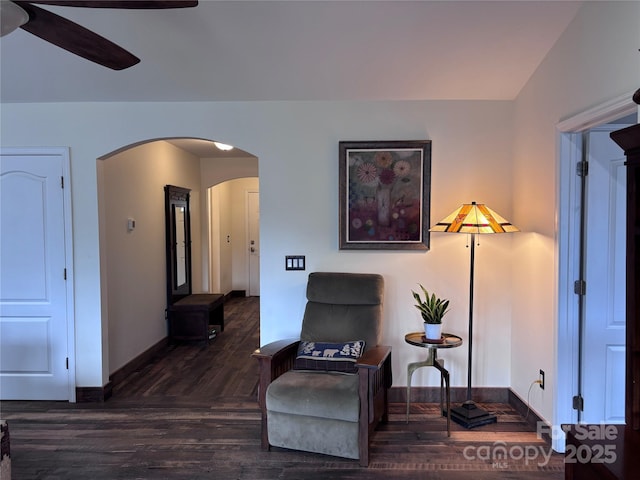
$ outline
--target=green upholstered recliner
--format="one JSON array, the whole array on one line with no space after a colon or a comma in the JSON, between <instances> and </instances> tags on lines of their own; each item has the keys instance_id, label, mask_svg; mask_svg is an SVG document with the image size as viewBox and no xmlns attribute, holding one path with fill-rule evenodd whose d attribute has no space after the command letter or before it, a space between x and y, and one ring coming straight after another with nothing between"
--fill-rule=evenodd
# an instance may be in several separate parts
<instances>
[{"instance_id":1,"label":"green upholstered recliner","mask_svg":"<svg viewBox=\"0 0 640 480\"><path fill-rule=\"evenodd\" d=\"M372 274L316 272L309 275L306 293L307 299L300 339L279 341L263 346L252 355L258 359L260 375L258 400L262 411L262 448L267 449L273 446L326 454L359 460L361 466L369 466L369 438L379 421L386 421L388 414L387 392L392 382L390 346L380 346L384 282L380 275ZM355 362L354 373L309 369L295 362L300 342L330 342L335 344L353 341L365 341L361 357L350 361Z\"/></svg>"}]
</instances>

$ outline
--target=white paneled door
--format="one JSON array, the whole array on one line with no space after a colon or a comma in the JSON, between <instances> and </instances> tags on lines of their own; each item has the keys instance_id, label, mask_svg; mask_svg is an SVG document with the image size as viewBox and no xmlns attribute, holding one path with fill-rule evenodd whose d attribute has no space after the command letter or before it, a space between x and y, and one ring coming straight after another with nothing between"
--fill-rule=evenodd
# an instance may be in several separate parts
<instances>
[{"instance_id":1,"label":"white paneled door","mask_svg":"<svg viewBox=\"0 0 640 480\"><path fill-rule=\"evenodd\" d=\"M74 348L69 343L72 319L68 314L68 279L71 275L68 270L67 251L69 239L65 240L65 234L68 226L65 222L65 197L64 188L68 188L68 180L64 176L68 163L68 152L64 149L20 150L3 148L0 161L0 399L7 400L75 400L74 388L74 376L69 373L69 352Z\"/></svg>"},{"instance_id":2,"label":"white paneled door","mask_svg":"<svg viewBox=\"0 0 640 480\"><path fill-rule=\"evenodd\" d=\"M618 125L611 127L600 127L589 131L586 222L585 274L586 284L583 345L583 364L582 387L584 403L582 421L586 423L624 423L625 404L625 289L626 253L625 249L626 215L626 171L624 153L610 138L610 132L622 126Z\"/></svg>"}]
</instances>

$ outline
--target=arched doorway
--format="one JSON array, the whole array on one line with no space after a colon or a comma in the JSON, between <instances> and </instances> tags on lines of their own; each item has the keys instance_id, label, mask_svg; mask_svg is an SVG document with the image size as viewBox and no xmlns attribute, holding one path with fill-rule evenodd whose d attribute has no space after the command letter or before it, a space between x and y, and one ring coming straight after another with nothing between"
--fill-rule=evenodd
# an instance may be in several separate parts
<instances>
[{"instance_id":1,"label":"arched doorway","mask_svg":"<svg viewBox=\"0 0 640 480\"><path fill-rule=\"evenodd\" d=\"M180 138L164 138L145 141L124 147L100 158L97 163L101 274L103 288L101 294L103 309L103 344L108 345L108 370L110 375L165 338L167 334L165 314L166 302L164 286L165 280L164 186L170 184L191 189L191 219L193 292L210 292L210 280L209 221L207 203L207 189L211 185L237 178L258 176L258 158L240 150L233 153L218 151L211 140Z\"/></svg>"}]
</instances>

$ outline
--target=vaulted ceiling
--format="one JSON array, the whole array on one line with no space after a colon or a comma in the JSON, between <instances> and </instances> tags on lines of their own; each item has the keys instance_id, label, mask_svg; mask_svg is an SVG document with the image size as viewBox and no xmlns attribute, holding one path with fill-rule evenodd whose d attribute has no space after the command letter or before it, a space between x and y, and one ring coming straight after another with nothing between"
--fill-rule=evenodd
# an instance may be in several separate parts
<instances>
[{"instance_id":1,"label":"vaulted ceiling","mask_svg":"<svg viewBox=\"0 0 640 480\"><path fill-rule=\"evenodd\" d=\"M108 38L142 59L139 64L119 72L97 65L50 44L20 29L0 39L0 97L2 102L152 101L273 101L296 100L467 100L472 99L507 100L514 99L580 8L582 2L544 1L315 1L221 1L201 0L197 7L173 10L119 10L42 6Z\"/></svg>"}]
</instances>

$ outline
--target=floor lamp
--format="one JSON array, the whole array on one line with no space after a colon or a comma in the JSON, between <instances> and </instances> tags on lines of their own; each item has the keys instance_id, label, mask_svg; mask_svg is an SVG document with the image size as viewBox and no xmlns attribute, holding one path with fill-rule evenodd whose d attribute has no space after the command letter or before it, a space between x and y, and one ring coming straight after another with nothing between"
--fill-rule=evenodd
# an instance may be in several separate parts
<instances>
[{"instance_id":1,"label":"floor lamp","mask_svg":"<svg viewBox=\"0 0 640 480\"><path fill-rule=\"evenodd\" d=\"M469 299L468 348L468 363L466 400L461 406L451 408L451 419L467 428L471 428L496 422L496 416L478 407L472 399L471 389L472 383L472 356L473 334L473 304L474 282L475 238L476 234L508 233L520 230L483 204L470 203L472 204L464 204L452 213L432 227L430 231L434 232L457 233L465 233L470 235L470 276Z\"/></svg>"}]
</instances>

